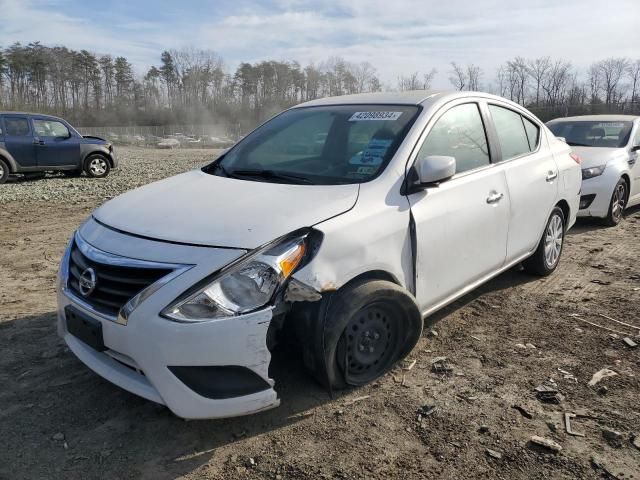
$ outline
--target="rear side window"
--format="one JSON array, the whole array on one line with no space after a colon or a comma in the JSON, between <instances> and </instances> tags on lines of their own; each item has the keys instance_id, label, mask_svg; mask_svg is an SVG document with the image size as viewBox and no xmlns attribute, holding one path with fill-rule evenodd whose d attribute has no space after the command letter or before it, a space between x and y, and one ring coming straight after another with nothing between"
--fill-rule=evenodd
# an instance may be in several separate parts
<instances>
[{"instance_id":1,"label":"rear side window","mask_svg":"<svg viewBox=\"0 0 640 480\"><path fill-rule=\"evenodd\" d=\"M538 147L540 136L540 130L538 126L526 118L522 116L522 120L524 124L529 143L530 150L535 151Z\"/></svg>"},{"instance_id":2,"label":"rear side window","mask_svg":"<svg viewBox=\"0 0 640 480\"><path fill-rule=\"evenodd\" d=\"M449 156L456 158L456 174L491 164L490 160L486 134L477 103L470 103L453 107L440 117L431 130L420 149L418 158L429 156Z\"/></svg>"},{"instance_id":3,"label":"rear side window","mask_svg":"<svg viewBox=\"0 0 640 480\"><path fill-rule=\"evenodd\" d=\"M26 118L18 117L5 117L4 122L5 122L6 134L8 136L30 136L30 130L28 121Z\"/></svg>"},{"instance_id":4,"label":"rear side window","mask_svg":"<svg viewBox=\"0 0 640 480\"><path fill-rule=\"evenodd\" d=\"M505 161L523 154L530 152L530 148L529 143L523 122L520 114L511 110L493 105L489 105L489 109L496 129L502 153L502 160Z\"/></svg>"},{"instance_id":5,"label":"rear side window","mask_svg":"<svg viewBox=\"0 0 640 480\"><path fill-rule=\"evenodd\" d=\"M46 137L69 137L69 131L65 125L58 121L46 120L33 120L34 130L37 136Z\"/></svg>"}]
</instances>

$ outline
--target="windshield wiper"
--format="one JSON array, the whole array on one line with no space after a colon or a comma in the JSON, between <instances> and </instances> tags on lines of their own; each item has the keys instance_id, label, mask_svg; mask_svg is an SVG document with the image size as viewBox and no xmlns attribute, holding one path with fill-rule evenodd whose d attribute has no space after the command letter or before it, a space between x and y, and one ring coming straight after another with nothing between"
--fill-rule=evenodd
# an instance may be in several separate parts
<instances>
[{"instance_id":1,"label":"windshield wiper","mask_svg":"<svg viewBox=\"0 0 640 480\"><path fill-rule=\"evenodd\" d=\"M591 147L592 145L577 143L571 142L567 142L568 145L573 146Z\"/></svg>"},{"instance_id":2,"label":"windshield wiper","mask_svg":"<svg viewBox=\"0 0 640 480\"><path fill-rule=\"evenodd\" d=\"M226 172L228 176L237 178L238 176L247 177L253 177L280 180L284 180L290 183L302 184L313 184L312 181L305 177L293 174L266 169L239 169Z\"/></svg>"}]
</instances>

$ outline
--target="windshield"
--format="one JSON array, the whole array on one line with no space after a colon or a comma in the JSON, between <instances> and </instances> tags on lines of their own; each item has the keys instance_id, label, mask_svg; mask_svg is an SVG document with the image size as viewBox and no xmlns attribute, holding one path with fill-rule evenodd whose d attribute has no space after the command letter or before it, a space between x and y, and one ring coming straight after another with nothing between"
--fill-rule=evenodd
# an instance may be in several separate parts
<instances>
[{"instance_id":1,"label":"windshield","mask_svg":"<svg viewBox=\"0 0 640 480\"><path fill-rule=\"evenodd\" d=\"M609 122L601 121L558 121L549 123L548 126L555 136L564 137L569 145L574 146L621 148L627 144L632 127L632 122L628 121Z\"/></svg>"},{"instance_id":2,"label":"windshield","mask_svg":"<svg viewBox=\"0 0 640 480\"><path fill-rule=\"evenodd\" d=\"M218 160L204 169L207 173L249 180L285 183L318 184L329 185L367 182L377 176L386 166L403 140L420 110L416 106L396 105L335 105L330 106L299 108L286 111L264 124L249 135Z\"/></svg>"}]
</instances>

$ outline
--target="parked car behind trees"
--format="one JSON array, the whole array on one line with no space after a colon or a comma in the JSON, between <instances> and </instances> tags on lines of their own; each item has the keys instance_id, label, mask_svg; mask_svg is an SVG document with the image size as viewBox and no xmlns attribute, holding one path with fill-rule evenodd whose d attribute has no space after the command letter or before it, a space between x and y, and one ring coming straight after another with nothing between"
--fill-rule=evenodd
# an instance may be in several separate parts
<instances>
[{"instance_id":1,"label":"parked car behind trees","mask_svg":"<svg viewBox=\"0 0 640 480\"><path fill-rule=\"evenodd\" d=\"M112 168L117 167L117 160L112 145L102 138L82 135L63 119L47 115L12 112L0 112L0 184L5 183L10 174L27 174L36 172L61 171L70 176L79 175L83 172L94 178L102 178L107 176Z\"/></svg>"}]
</instances>

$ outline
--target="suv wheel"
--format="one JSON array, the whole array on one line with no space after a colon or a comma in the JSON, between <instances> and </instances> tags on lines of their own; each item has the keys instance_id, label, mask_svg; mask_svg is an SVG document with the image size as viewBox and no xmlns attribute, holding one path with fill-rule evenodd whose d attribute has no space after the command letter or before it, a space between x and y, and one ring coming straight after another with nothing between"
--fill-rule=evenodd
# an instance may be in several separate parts
<instances>
[{"instance_id":1,"label":"suv wheel","mask_svg":"<svg viewBox=\"0 0 640 480\"><path fill-rule=\"evenodd\" d=\"M627 183L622 177L615 186L610 203L608 215L604 218L604 223L609 226L616 226L623 220L623 212L626 205L627 195Z\"/></svg>"},{"instance_id":2,"label":"suv wheel","mask_svg":"<svg viewBox=\"0 0 640 480\"><path fill-rule=\"evenodd\" d=\"M4 160L0 159L0 184L1 184L5 183L8 178L10 172L8 166Z\"/></svg>"},{"instance_id":3,"label":"suv wheel","mask_svg":"<svg viewBox=\"0 0 640 480\"><path fill-rule=\"evenodd\" d=\"M96 154L88 157L85 163L85 171L89 177L96 178L104 178L109 174L110 170L110 165L108 160L104 156Z\"/></svg>"},{"instance_id":4,"label":"suv wheel","mask_svg":"<svg viewBox=\"0 0 640 480\"><path fill-rule=\"evenodd\" d=\"M563 212L557 205L552 211L539 244L534 254L523 262L524 270L535 275L545 276L549 275L557 268L563 248L565 232L565 217Z\"/></svg>"}]
</instances>

